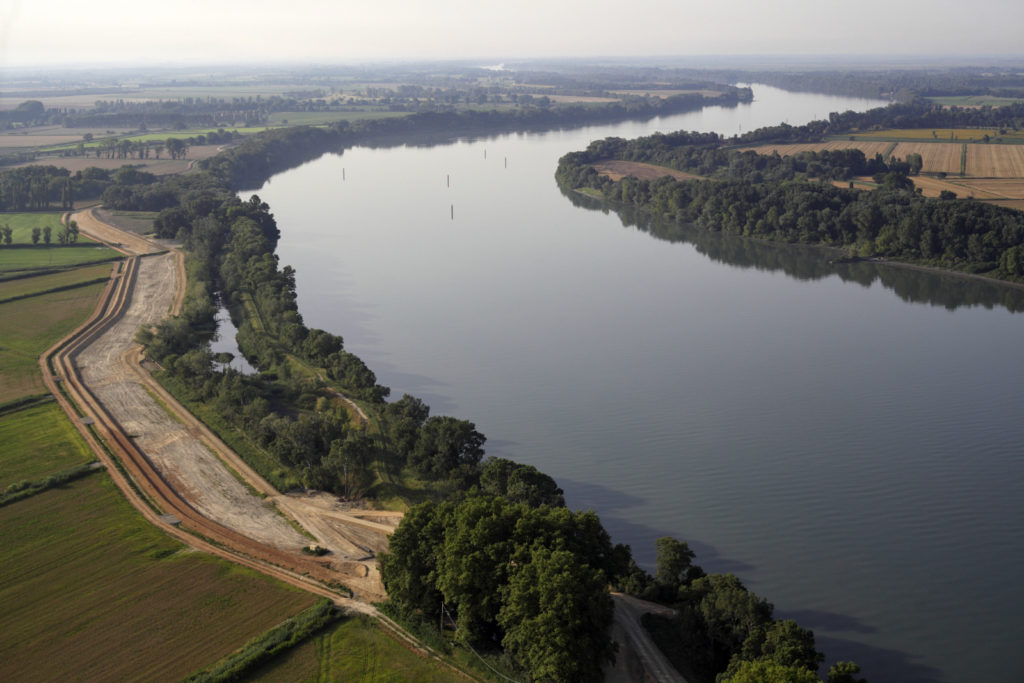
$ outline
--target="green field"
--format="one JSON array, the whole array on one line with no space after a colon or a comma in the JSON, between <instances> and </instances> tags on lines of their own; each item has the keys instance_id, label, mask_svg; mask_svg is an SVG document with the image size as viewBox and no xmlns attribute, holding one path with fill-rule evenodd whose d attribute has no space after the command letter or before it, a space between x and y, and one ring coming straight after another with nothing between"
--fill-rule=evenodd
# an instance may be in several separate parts
<instances>
[{"instance_id":1,"label":"green field","mask_svg":"<svg viewBox=\"0 0 1024 683\"><path fill-rule=\"evenodd\" d=\"M283 683L329 681L349 681L375 683L414 681L433 682L465 680L452 672L414 654L383 632L379 626L367 617L358 616L349 618L322 634L300 645L254 673L251 680Z\"/></svg>"},{"instance_id":2,"label":"green field","mask_svg":"<svg viewBox=\"0 0 1024 683\"><path fill-rule=\"evenodd\" d=\"M0 281L0 304L10 299L46 293L56 289L74 286L89 281L108 278L112 269L112 264L108 262L74 269L51 272L46 274Z\"/></svg>"},{"instance_id":3,"label":"green field","mask_svg":"<svg viewBox=\"0 0 1024 683\"><path fill-rule=\"evenodd\" d=\"M0 305L0 404L20 397L46 392L36 360L49 347L71 331L91 314L105 285L100 282L79 287L6 302ZM5 291L9 286L16 290L26 286L26 280L15 280L0 284L0 298L6 298ZM80 274L82 281L95 278L94 268L84 268L72 272Z\"/></svg>"},{"instance_id":4,"label":"green field","mask_svg":"<svg viewBox=\"0 0 1024 683\"><path fill-rule=\"evenodd\" d=\"M56 236L51 246L25 246L18 248L0 247L0 278L6 273L41 269L56 268L80 265L92 264L121 257L117 252L97 244L80 235L78 244L65 246L56 244Z\"/></svg>"},{"instance_id":5,"label":"green field","mask_svg":"<svg viewBox=\"0 0 1024 683\"><path fill-rule=\"evenodd\" d=\"M97 474L0 508L0 629L0 680L175 680L234 651L249 640L313 603L313 596L227 562L189 550L145 521L121 496L107 476Z\"/></svg>"},{"instance_id":6,"label":"green field","mask_svg":"<svg viewBox=\"0 0 1024 683\"><path fill-rule=\"evenodd\" d=\"M27 212L23 213L0 213L0 225L5 225L12 228L12 238L13 244L32 244L31 236L33 228L37 227L41 230L47 226L51 227L52 243L57 245L57 235L62 229L61 220L62 212ZM40 244L42 244L42 236L40 236Z\"/></svg>"},{"instance_id":7,"label":"green field","mask_svg":"<svg viewBox=\"0 0 1024 683\"><path fill-rule=\"evenodd\" d=\"M269 115L269 123L273 126L321 125L338 121L354 121L381 118L394 118L411 115L406 112L392 112L368 108L362 111L307 112L276 112ZM287 120L287 125L283 122Z\"/></svg>"},{"instance_id":8,"label":"green field","mask_svg":"<svg viewBox=\"0 0 1024 683\"><path fill-rule=\"evenodd\" d=\"M953 96L927 97L926 99L941 105L950 106L972 107L987 106L1003 106L1019 102L1021 102L1024 98L1012 98L983 95L978 95L974 96Z\"/></svg>"},{"instance_id":9,"label":"green field","mask_svg":"<svg viewBox=\"0 0 1024 683\"><path fill-rule=\"evenodd\" d=\"M90 462L95 457L56 402L51 401L8 413L0 416L0 491L13 483L25 480L38 480L64 469Z\"/></svg>"}]
</instances>

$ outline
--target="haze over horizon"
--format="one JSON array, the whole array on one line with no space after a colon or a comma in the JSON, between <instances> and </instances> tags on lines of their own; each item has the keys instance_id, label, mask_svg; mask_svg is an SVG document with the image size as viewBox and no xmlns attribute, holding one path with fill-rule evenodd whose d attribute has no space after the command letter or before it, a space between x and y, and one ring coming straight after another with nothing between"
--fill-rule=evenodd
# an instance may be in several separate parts
<instances>
[{"instance_id":1,"label":"haze over horizon","mask_svg":"<svg viewBox=\"0 0 1024 683\"><path fill-rule=\"evenodd\" d=\"M1 0L0 5L0 68L51 67L270 62L352 63L388 60L508 60L524 58L767 55L816 55L892 57L935 56L1023 56L1020 28L1024 23L1024 4L1013 0L979 0L968 6L952 0L863 0L853 5L806 0L780 0L768 3L745 0L692 1L638 0L628 4L610 0L584 0L497 2L490 0L437 0L428 4L412 0L380 0L374 3L322 0L276 3L265 0L206 2L191 0L141 5L123 0L97 0L87 3L69 0Z\"/></svg>"}]
</instances>

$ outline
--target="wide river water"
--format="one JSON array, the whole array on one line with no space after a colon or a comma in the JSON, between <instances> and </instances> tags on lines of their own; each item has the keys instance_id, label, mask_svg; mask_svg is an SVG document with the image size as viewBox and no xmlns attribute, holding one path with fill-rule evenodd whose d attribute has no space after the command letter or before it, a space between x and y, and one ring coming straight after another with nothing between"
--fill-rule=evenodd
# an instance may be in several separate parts
<instances>
[{"instance_id":1,"label":"wide river water","mask_svg":"<svg viewBox=\"0 0 1024 683\"><path fill-rule=\"evenodd\" d=\"M1024 681L1024 581L1024 482L1021 342L1024 338L1021 293L956 278L873 265L831 266L823 252L697 235L690 241L667 241L561 193L552 179L558 157L598 138L684 129L731 134L785 121L795 125L847 109L863 110L880 103L755 87L754 103L651 120L543 133L513 134L424 146L349 149L277 175L256 192L272 206L282 232L281 263L296 266L300 309L307 324L339 333L398 398L406 392L422 397L436 413L470 419L488 438L488 453L535 465L558 480L571 507L597 510L616 542L628 542L643 565L652 568L654 539L668 535L689 541L707 571L731 571L776 606L776 613L813 629L829 663L854 658L870 681Z\"/></svg>"}]
</instances>

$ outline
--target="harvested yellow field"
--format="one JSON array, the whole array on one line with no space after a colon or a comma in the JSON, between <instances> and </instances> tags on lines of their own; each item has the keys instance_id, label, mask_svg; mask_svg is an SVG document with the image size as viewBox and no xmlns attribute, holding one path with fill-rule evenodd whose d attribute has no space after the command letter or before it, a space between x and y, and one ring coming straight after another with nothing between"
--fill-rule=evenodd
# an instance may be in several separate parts
<instances>
[{"instance_id":1,"label":"harvested yellow field","mask_svg":"<svg viewBox=\"0 0 1024 683\"><path fill-rule=\"evenodd\" d=\"M942 179L925 176L916 176L912 178L915 186L921 189L925 197L938 197L943 190L954 192L958 198L966 198L971 196L977 199L994 199L1003 198L1003 195L987 190L983 187L969 185L969 181L960 178L948 179ZM1011 182L1020 184L1021 181L1011 180Z\"/></svg>"},{"instance_id":2,"label":"harvested yellow field","mask_svg":"<svg viewBox=\"0 0 1024 683\"><path fill-rule=\"evenodd\" d=\"M83 138L78 135L31 135L5 134L0 136L0 148L28 148L79 142L83 142Z\"/></svg>"},{"instance_id":3,"label":"harvested yellow field","mask_svg":"<svg viewBox=\"0 0 1024 683\"><path fill-rule=\"evenodd\" d=\"M546 95L550 100L557 103L608 103L620 101L619 98L595 96L557 95Z\"/></svg>"},{"instance_id":4,"label":"harvested yellow field","mask_svg":"<svg viewBox=\"0 0 1024 683\"><path fill-rule=\"evenodd\" d=\"M763 145L752 147L741 148L740 151L754 151L760 154L770 154L774 151L781 156L789 156L808 151L837 150L856 148L862 150L867 158L873 158L875 154L885 154L893 144L890 142L827 141L829 142L812 143Z\"/></svg>"},{"instance_id":5,"label":"harvested yellow field","mask_svg":"<svg viewBox=\"0 0 1024 683\"><path fill-rule=\"evenodd\" d=\"M923 164L922 171L926 173L937 173L942 172L959 175L961 167L962 143L925 143L901 142L896 145L891 154L900 159L905 159L909 154L916 153L921 155Z\"/></svg>"},{"instance_id":6,"label":"harvested yellow field","mask_svg":"<svg viewBox=\"0 0 1024 683\"><path fill-rule=\"evenodd\" d=\"M858 140L895 139L912 141L963 142L982 141L987 134L991 139L1001 138L1006 141L1024 141L1024 131L1010 131L1000 134L998 129L990 128L962 128L958 129L938 128L936 129L888 129L855 133L854 137Z\"/></svg>"},{"instance_id":7,"label":"harvested yellow field","mask_svg":"<svg viewBox=\"0 0 1024 683\"><path fill-rule=\"evenodd\" d=\"M968 146L966 165L966 175L978 177L992 177L999 178L1024 177L1024 146L1007 145L973 144Z\"/></svg>"},{"instance_id":8,"label":"harvested yellow field","mask_svg":"<svg viewBox=\"0 0 1024 683\"><path fill-rule=\"evenodd\" d=\"M698 176L662 166L638 162L614 160L594 164L595 170L615 181L627 176L632 176L644 180L653 180L669 175L677 180L689 180L701 178Z\"/></svg>"},{"instance_id":9,"label":"harvested yellow field","mask_svg":"<svg viewBox=\"0 0 1024 683\"><path fill-rule=\"evenodd\" d=\"M991 197L1019 200L1024 200L1024 178L966 178L955 181L965 188L966 193L959 196L973 195L977 198L992 196Z\"/></svg>"},{"instance_id":10,"label":"harvested yellow field","mask_svg":"<svg viewBox=\"0 0 1024 683\"><path fill-rule=\"evenodd\" d=\"M613 90L608 92L618 95L649 96L664 98L682 94L699 94L709 97L716 97L722 95L724 91L705 89L682 89L660 90L644 90Z\"/></svg>"}]
</instances>

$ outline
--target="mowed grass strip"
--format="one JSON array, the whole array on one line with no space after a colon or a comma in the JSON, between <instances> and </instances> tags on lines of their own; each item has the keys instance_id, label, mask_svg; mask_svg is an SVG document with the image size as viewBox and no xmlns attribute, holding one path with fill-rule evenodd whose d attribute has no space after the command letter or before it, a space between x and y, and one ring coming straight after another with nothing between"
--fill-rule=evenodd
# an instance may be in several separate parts
<instances>
[{"instance_id":1,"label":"mowed grass strip","mask_svg":"<svg viewBox=\"0 0 1024 683\"><path fill-rule=\"evenodd\" d=\"M57 272L44 272L40 275L0 281L0 302L59 290L91 283L96 280L109 278L113 265L105 263L75 269Z\"/></svg>"},{"instance_id":2,"label":"mowed grass strip","mask_svg":"<svg viewBox=\"0 0 1024 683\"><path fill-rule=\"evenodd\" d=\"M0 631L0 680L177 680L204 664L217 661L261 633L314 603L313 595L277 583L257 573L200 553L190 552L144 520L130 507L105 475L95 475L0 508Z\"/></svg>"},{"instance_id":3,"label":"mowed grass strip","mask_svg":"<svg viewBox=\"0 0 1024 683\"><path fill-rule=\"evenodd\" d=\"M0 404L25 396L47 392L41 377L37 359L47 349L89 317L105 285L102 282L0 304Z\"/></svg>"},{"instance_id":4,"label":"mowed grass strip","mask_svg":"<svg viewBox=\"0 0 1024 683\"><path fill-rule=\"evenodd\" d=\"M281 683L329 681L349 681L367 683L411 681L438 682L466 680L451 671L416 655L390 637L373 621L362 615L348 618L323 634L307 641L254 672L250 680L272 683Z\"/></svg>"},{"instance_id":5,"label":"mowed grass strip","mask_svg":"<svg viewBox=\"0 0 1024 683\"><path fill-rule=\"evenodd\" d=\"M12 247L0 247L0 276L17 272L93 264L121 257L117 252L93 242L81 235L76 245L56 245L57 237L53 234L53 244L46 246L18 246L16 242Z\"/></svg>"},{"instance_id":6,"label":"mowed grass strip","mask_svg":"<svg viewBox=\"0 0 1024 683\"><path fill-rule=\"evenodd\" d=\"M26 480L37 480L65 469L94 460L94 455L80 437L71 423L55 401L32 406L0 416L0 491L14 483Z\"/></svg>"}]
</instances>

